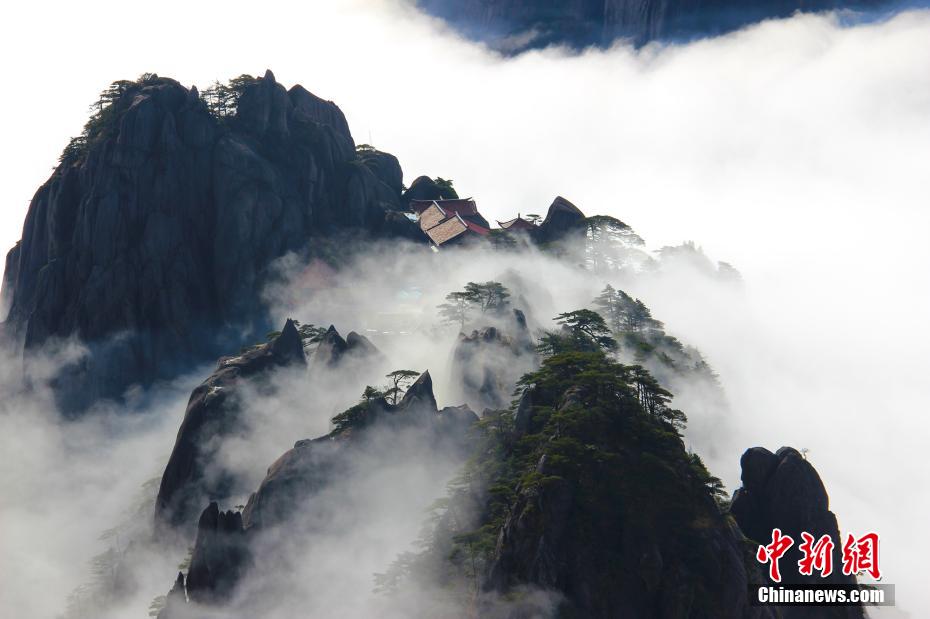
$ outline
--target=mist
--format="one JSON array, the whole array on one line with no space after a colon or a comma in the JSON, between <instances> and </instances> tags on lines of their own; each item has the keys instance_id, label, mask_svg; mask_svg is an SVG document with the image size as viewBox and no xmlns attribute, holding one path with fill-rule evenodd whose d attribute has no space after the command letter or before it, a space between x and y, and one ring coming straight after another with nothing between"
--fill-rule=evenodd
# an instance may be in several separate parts
<instances>
[{"instance_id":1,"label":"mist","mask_svg":"<svg viewBox=\"0 0 930 619\"><path fill-rule=\"evenodd\" d=\"M83 353L74 343L64 343L52 354L34 357L28 370L31 386L23 387L22 360L4 356L0 367L0 490L5 498L0 508L0 570L5 582L0 591L0 607L6 615L20 617L61 617L68 610L78 613L99 590L98 583L112 583L111 562L102 554L112 550L129 553L131 544L145 547L146 563L139 572L141 590L148 596L141 617L152 597L165 588L154 581L173 569L176 559L151 548L149 532L157 486L149 481L160 475L185 402L196 380L187 376L157 388L153 396L158 405L143 408L130 401L121 407L99 405L79 421L62 421L47 382L57 368Z\"/></svg>"},{"instance_id":2,"label":"mist","mask_svg":"<svg viewBox=\"0 0 930 619\"><path fill-rule=\"evenodd\" d=\"M531 248L501 253L482 248L445 250L438 253L408 243L373 243L334 272L315 261L306 264L289 255L278 261L279 279L262 294L274 304L274 321L281 325L288 317L319 326L333 325L344 335L355 329L379 348L379 356L344 361L333 368L318 362L310 343L308 365L279 370L268 385L244 385L240 390L246 422L220 443L206 475L233 475L238 481L220 509L241 507L259 486L269 466L300 439L318 437L332 430L332 417L359 401L366 385L383 386L386 372L400 368L430 373L439 407L467 404L480 413L480 402L464 386L453 356L460 340L459 325L443 324L436 308L446 295L472 281L500 280L510 291L513 307L525 311L528 330L535 335L555 327L554 315L587 306L608 282L619 285L679 277L674 270L592 273L581 266L577 256L558 258ZM391 594L376 591L375 574L386 572L402 553L417 551L422 530L428 531L436 500L448 495L446 486L462 468L464 456L436 446L425 428L373 427L360 446L341 456L334 468L318 462L327 481L307 496L288 499L288 519L258 532L251 543L254 564L231 602L235 616L460 617L463 600L432 582L417 580ZM693 415L686 435L690 448L704 456L715 452L722 463L734 454L722 441L735 422L714 385L686 373L669 384L680 394L675 403ZM700 254L670 263L675 268L692 264L694 281L704 290L739 298L740 284L718 277L716 266ZM533 590L530 595L544 617L557 607L552 592ZM465 332L499 322L507 330L506 320L477 315L466 323ZM508 358L511 384L534 364ZM482 612L505 616L508 600L488 600ZM223 611L196 610L207 616L228 616ZM488 360L473 356L472 364Z\"/></svg>"},{"instance_id":3,"label":"mist","mask_svg":"<svg viewBox=\"0 0 930 619\"><path fill-rule=\"evenodd\" d=\"M930 13L912 10L878 22L844 26L837 15L807 15L765 22L725 36L686 44L582 51L549 49L504 59L395 1L266 5L258 15L245 3L174 5L149 15L111 3L71 3L48 10L24 3L10 9L0 40L4 76L17 90L0 99L0 116L7 120L0 240L5 249L16 242L27 203L70 136L78 134L97 93L113 80L153 71L202 88L214 80L272 69L283 84L299 83L342 107L357 140L398 155L408 184L421 173L453 179L460 194L474 196L488 220L542 212L555 195L564 195L588 214L612 214L634 227L652 250L694 239L712 260L729 261L744 275L741 287L722 286L692 264L668 265L658 277L628 277L614 284L643 299L672 335L698 347L719 375L729 406L719 431L699 393L680 394L676 404L691 417L686 438L731 491L739 485L739 455L750 445L804 447L828 488L842 531L879 531L885 582L897 584L897 606L917 617L930 611L930 595L921 581L921 524L930 508L922 446L930 428L925 380L930 314L930 247L925 238L930 226ZM134 508L144 483L162 471L191 388L210 373L205 367L165 388L150 411L99 411L82 423L60 423L46 394L19 390L15 360L3 360L0 491L8 499L0 509L3 586L0 606L18 617L51 617L61 613L72 590L88 580L88 561L109 544L96 538ZM536 257L461 260L439 282L420 271L421 257L402 254L391 277L422 289L417 297L392 298L390 317L370 303L396 290L377 253L351 268L353 289L314 295L312 289L278 300L273 315L367 334L386 354L388 368L431 369L440 406L460 404L449 376L454 332L437 339L429 332L440 297L472 280L505 279L509 268L521 275L536 328L548 324L556 313L585 306L606 281ZM330 417L356 400L369 376L360 376L301 409L302 395L264 407L254 450L230 443L228 460L255 480L293 441L326 432ZM151 598L167 589L184 546L157 555L131 612L142 616ZM429 477L404 518L417 512L444 480ZM365 569L410 543L385 544ZM374 521L370 528L383 537L390 529ZM288 273L303 273L304 265L290 264Z\"/></svg>"}]
</instances>

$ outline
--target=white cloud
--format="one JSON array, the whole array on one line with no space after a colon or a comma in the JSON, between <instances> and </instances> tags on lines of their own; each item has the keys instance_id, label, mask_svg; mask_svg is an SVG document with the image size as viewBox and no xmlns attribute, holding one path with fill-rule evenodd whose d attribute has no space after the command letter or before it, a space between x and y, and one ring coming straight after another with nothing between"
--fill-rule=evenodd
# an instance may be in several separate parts
<instances>
[{"instance_id":1,"label":"white cloud","mask_svg":"<svg viewBox=\"0 0 930 619\"><path fill-rule=\"evenodd\" d=\"M930 12L910 11L885 22L843 29L830 16L803 16L765 23L727 36L683 46L568 53L551 49L503 60L393 1L334 3L266 3L261 10L248 3L162 3L157 11L114 3L17 4L7 10L0 34L0 62L6 85L0 108L5 124L0 242L5 250L18 236L26 204L70 136L79 132L89 104L109 81L151 71L203 86L215 79L272 68L281 82L301 84L342 106L358 140L398 154L409 181L421 172L454 179L461 192L475 196L488 219L542 211L555 194L563 194L587 211L613 214L632 225L653 247L695 238L713 257L734 263L746 276L746 299L731 302L689 277L637 291L677 335L701 348L721 374L740 426L712 468L733 484L740 450L754 444L807 446L830 491L843 528L881 532L888 582L898 583L899 604L912 610L929 610L930 600L918 577L919 520L930 510L922 445L930 427L925 379L928 344L930 229Z\"/></svg>"}]
</instances>

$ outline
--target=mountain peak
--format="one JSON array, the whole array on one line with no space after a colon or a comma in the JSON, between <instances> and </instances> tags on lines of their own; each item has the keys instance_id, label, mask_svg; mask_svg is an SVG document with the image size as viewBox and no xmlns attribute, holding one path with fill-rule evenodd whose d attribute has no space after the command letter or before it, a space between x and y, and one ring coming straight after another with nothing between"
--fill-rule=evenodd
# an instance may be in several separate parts
<instances>
[{"instance_id":1,"label":"mountain peak","mask_svg":"<svg viewBox=\"0 0 930 619\"><path fill-rule=\"evenodd\" d=\"M346 230L354 238L391 235L410 236L417 226L402 216L400 165L392 156L359 159L344 116L337 106L296 85L289 93L268 70L260 80L246 75L202 92L156 74L115 82L105 91L83 134L68 146L60 164L30 202L21 240L7 255L3 297L10 309L2 330L22 349L37 350L50 340L75 336L88 347L87 357L62 371L54 382L62 409L78 413L100 398L119 398L131 384L149 385L221 353L220 344L269 327L265 302L256 292L266 284L270 263L285 254L307 252L311 240ZM289 330L280 344L295 343Z\"/></svg>"}]
</instances>

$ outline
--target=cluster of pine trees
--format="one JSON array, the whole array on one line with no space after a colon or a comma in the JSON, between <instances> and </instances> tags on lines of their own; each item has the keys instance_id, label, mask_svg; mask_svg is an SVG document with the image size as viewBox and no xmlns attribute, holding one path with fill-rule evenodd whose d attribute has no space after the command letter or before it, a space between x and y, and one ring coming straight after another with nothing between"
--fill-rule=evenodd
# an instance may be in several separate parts
<instances>
[{"instance_id":1,"label":"cluster of pine trees","mask_svg":"<svg viewBox=\"0 0 930 619\"><path fill-rule=\"evenodd\" d=\"M680 434L687 421L685 413L671 406L672 396L642 365L625 365L618 360L618 337L662 333L663 326L641 301L608 285L592 304L597 310L584 308L556 315L557 329L544 332L539 339L540 367L519 379L510 409L485 412L480 422L480 438L464 471L450 486L449 495L437 502L430 522L419 541L419 551L403 554L377 581L382 590L392 591L411 578L434 580L462 602L473 606L495 560L500 532L517 510L526 509L526 496L545 496L545 488L565 483L572 488L571 527L574 547L601 549L605 579L616 577L623 568L615 558L621 555L620 522L671 536L684 545L693 531L693 516L711 496L724 506L726 497L721 481L710 474L699 457L686 451ZM470 296L454 292L446 298L454 308L440 308L445 320L464 320L457 307L481 308L479 298L494 299L488 307L507 302L508 292L498 283L486 282L479 289L495 295L479 296L475 284ZM517 415L524 415L518 428Z\"/></svg>"}]
</instances>

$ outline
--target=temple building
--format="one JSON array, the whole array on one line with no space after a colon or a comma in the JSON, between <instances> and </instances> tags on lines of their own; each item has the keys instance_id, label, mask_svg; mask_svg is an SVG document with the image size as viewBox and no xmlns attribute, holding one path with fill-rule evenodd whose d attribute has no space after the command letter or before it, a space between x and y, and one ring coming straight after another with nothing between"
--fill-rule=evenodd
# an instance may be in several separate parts
<instances>
[{"instance_id":1,"label":"temple building","mask_svg":"<svg viewBox=\"0 0 930 619\"><path fill-rule=\"evenodd\" d=\"M487 236L490 232L490 225L484 217L478 212L474 199L421 200L411 201L410 207L417 216L420 227L434 246L438 247L455 243L467 242L468 240Z\"/></svg>"},{"instance_id":2,"label":"temple building","mask_svg":"<svg viewBox=\"0 0 930 619\"><path fill-rule=\"evenodd\" d=\"M448 245L475 241L496 233L516 233L527 234L536 242L552 242L575 230L582 229L585 215L573 204L559 195L552 203L543 222L537 225L534 214L524 218L518 213L516 218L502 222L497 222L500 227L492 230L489 223L478 211L475 201L471 198L459 199L411 200L409 204L411 211L407 217L414 218L434 249ZM492 236L491 241L497 240Z\"/></svg>"},{"instance_id":3,"label":"temple building","mask_svg":"<svg viewBox=\"0 0 930 619\"><path fill-rule=\"evenodd\" d=\"M518 212L517 218L503 222L499 221L497 222L501 229L511 231L526 231L533 230L536 226L532 221L522 218Z\"/></svg>"}]
</instances>

